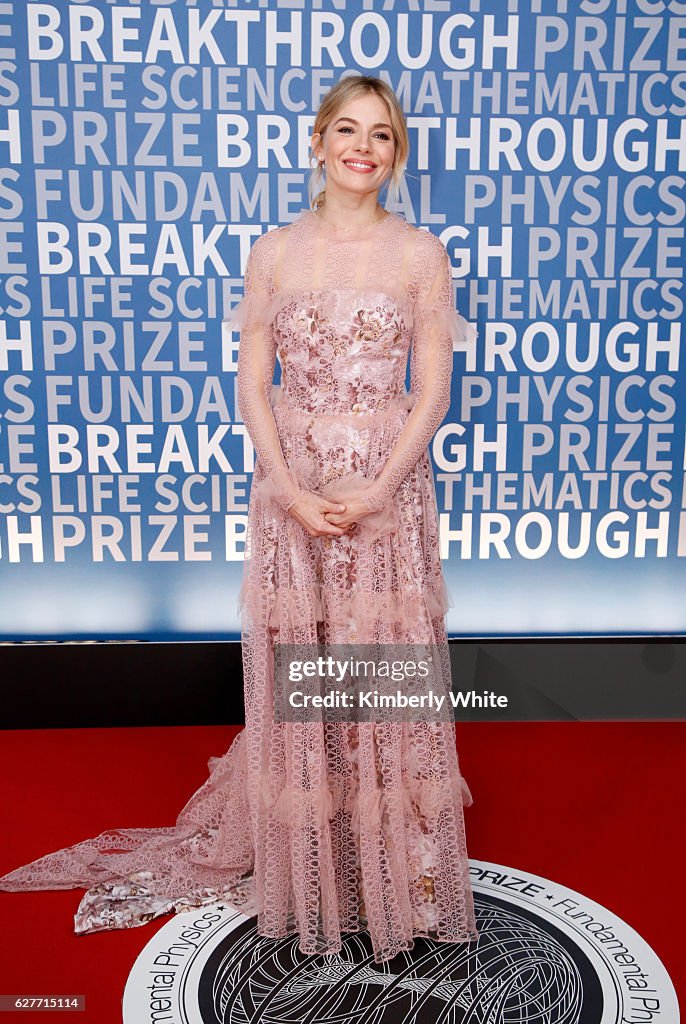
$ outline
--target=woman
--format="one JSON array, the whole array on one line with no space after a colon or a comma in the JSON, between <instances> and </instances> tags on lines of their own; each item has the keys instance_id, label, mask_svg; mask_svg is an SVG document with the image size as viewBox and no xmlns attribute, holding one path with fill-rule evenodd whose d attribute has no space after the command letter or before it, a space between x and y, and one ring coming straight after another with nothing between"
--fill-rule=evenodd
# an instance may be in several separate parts
<instances>
[{"instance_id":1,"label":"woman","mask_svg":"<svg viewBox=\"0 0 686 1024\"><path fill-rule=\"evenodd\" d=\"M471 800L459 770L452 723L393 721L275 721L274 644L430 644L447 651L444 615L449 603L439 560L436 500L427 445L449 407L453 339L475 333L454 310L449 259L442 242L379 205L381 187L401 180L409 149L404 115L392 90L378 78L344 78L328 92L314 121L312 203L291 224L265 233L252 247L245 275L245 296L228 321L239 330L238 405L258 456L250 500L247 553L241 595L246 726L223 757L210 759L211 776L182 810L173 829L119 829L41 859L0 879L2 889L89 887L76 916L76 931L136 925L167 911L222 898L258 915L258 933L274 939L298 931L302 953L338 952L343 933L368 929L377 963L412 947L418 934L453 943L477 938L464 834L463 803ZM283 383L271 393L277 352ZM411 390L403 387L411 347Z\"/></svg>"}]
</instances>

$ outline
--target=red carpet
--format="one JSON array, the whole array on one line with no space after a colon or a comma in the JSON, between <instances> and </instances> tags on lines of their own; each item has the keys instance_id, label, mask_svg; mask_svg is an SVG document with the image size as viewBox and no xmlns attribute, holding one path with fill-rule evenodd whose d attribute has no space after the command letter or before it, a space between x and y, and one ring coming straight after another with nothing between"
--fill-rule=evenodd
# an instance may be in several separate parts
<instances>
[{"instance_id":1,"label":"red carpet","mask_svg":"<svg viewBox=\"0 0 686 1024\"><path fill-rule=\"evenodd\" d=\"M683 915L685 723L581 723L459 724L458 745L462 769L476 800L466 814L470 856L541 874L583 893L624 919L648 941L669 971L681 1002L686 988ZM6 828L0 863L0 873L110 828L171 825L188 797L207 779L207 758L224 753L237 730L226 727L81 729L3 732L0 747L0 772ZM168 917L133 930L75 936L72 919L83 890L0 894L0 926L3 939L0 994L86 995L86 1012L61 1015L60 1020L120 1024L121 1000L128 973L140 949ZM22 1011L1 1015L0 1020L50 1020L50 1014Z\"/></svg>"}]
</instances>

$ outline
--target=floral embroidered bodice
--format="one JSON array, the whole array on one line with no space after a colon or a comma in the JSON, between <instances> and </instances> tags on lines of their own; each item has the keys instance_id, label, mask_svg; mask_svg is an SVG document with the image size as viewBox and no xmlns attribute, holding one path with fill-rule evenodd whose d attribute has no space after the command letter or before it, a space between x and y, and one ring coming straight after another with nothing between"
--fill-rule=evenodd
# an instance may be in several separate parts
<instances>
[{"instance_id":1,"label":"floral embroidered bodice","mask_svg":"<svg viewBox=\"0 0 686 1024\"><path fill-rule=\"evenodd\" d=\"M374 416L401 404L410 410L401 434L365 500L372 512L383 508L425 448L449 408L453 341L474 338L477 332L455 311L448 253L436 235L412 226L401 216L391 213L366 228L341 236L311 210L303 210L293 223L265 233L252 246L245 274L245 296L226 321L241 332L238 372L238 399L242 415L274 497L287 510L303 490L283 456L273 414L272 382L277 355L281 366L282 384L276 402L295 413L347 418ZM408 355L411 369L410 394L404 390Z\"/></svg>"},{"instance_id":2,"label":"floral embroidered bodice","mask_svg":"<svg viewBox=\"0 0 686 1024\"><path fill-rule=\"evenodd\" d=\"M294 408L320 414L367 414L384 409L392 399L404 393L406 367L411 340L411 312L406 301L393 299L385 293L350 289L338 289L331 293L321 290L314 290L290 297L276 315L273 327L277 354L282 370L282 399Z\"/></svg>"}]
</instances>

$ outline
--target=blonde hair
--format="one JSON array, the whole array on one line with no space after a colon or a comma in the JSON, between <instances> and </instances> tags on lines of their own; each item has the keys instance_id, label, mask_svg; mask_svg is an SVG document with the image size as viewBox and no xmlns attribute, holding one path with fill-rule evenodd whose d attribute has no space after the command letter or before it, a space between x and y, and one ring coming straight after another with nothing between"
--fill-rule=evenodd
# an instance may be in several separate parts
<instances>
[{"instance_id":1,"label":"blonde hair","mask_svg":"<svg viewBox=\"0 0 686 1024\"><path fill-rule=\"evenodd\" d=\"M318 133L320 137L318 145L323 141L324 133L339 111L347 102L365 94L374 93L382 99L388 107L391 127L395 145L394 158L389 187L395 200L406 167L409 154L409 139L403 111L393 89L384 81L372 76L351 75L340 79L325 95L317 113L313 127L313 135ZM317 161L311 143L310 148L310 164L316 163L311 170L308 185L310 207L313 211L325 202L325 188L319 187L324 177L322 165Z\"/></svg>"}]
</instances>

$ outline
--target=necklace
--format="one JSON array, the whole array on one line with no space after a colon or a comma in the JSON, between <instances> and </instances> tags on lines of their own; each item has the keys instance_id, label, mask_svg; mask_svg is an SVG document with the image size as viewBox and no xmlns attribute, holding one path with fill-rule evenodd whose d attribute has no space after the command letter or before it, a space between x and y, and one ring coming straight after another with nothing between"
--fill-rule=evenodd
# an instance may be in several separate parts
<instances>
[{"instance_id":1,"label":"necklace","mask_svg":"<svg viewBox=\"0 0 686 1024\"><path fill-rule=\"evenodd\" d=\"M355 225L350 225L347 227L340 227L332 224L321 215L318 210L312 211L316 217L324 223L335 230L342 231L343 233L347 233L355 229L361 227L366 228L386 218L389 215L387 210L382 210L381 216L377 217L367 224L359 226Z\"/></svg>"}]
</instances>

